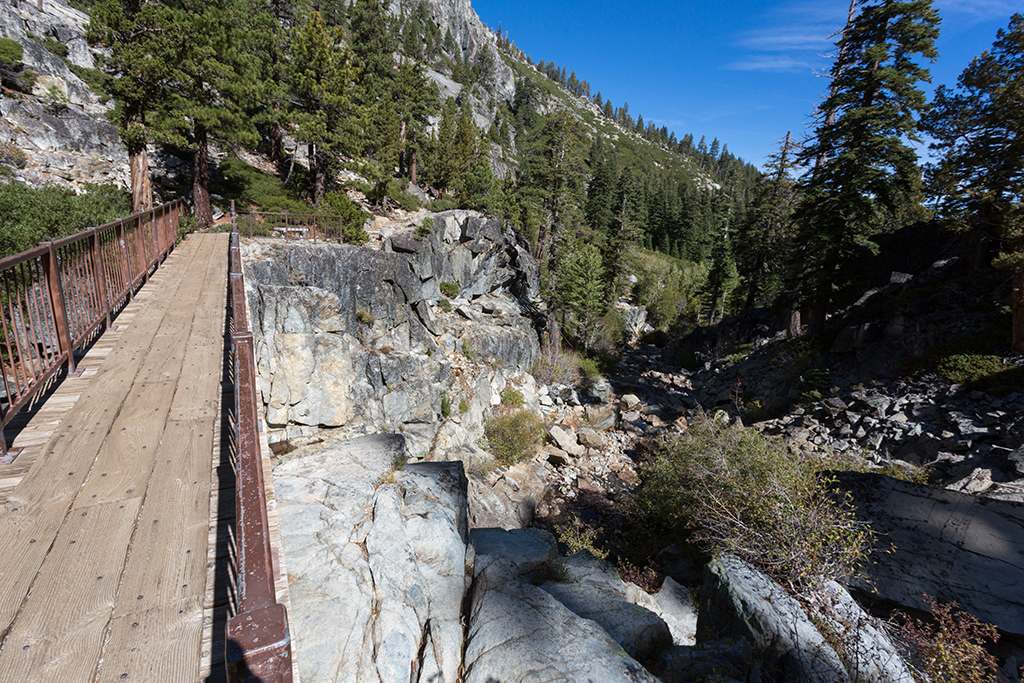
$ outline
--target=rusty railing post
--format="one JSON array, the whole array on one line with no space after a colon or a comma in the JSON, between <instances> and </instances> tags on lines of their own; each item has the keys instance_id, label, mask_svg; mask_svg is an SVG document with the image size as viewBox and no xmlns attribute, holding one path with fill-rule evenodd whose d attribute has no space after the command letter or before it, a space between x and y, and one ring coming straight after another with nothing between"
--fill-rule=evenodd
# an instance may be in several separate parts
<instances>
[{"instance_id":1,"label":"rusty railing post","mask_svg":"<svg viewBox=\"0 0 1024 683\"><path fill-rule=\"evenodd\" d=\"M76 368L69 325L64 303L60 272L55 250L51 241L44 244L49 248L43 255L50 305L56 331L59 354L67 353L68 374L75 372Z\"/></svg>"},{"instance_id":2,"label":"rusty railing post","mask_svg":"<svg viewBox=\"0 0 1024 683\"><path fill-rule=\"evenodd\" d=\"M104 307L105 317L105 329L110 329L112 322L112 306L108 292L106 280L106 273L101 260L98 228L91 228L89 234L88 246L92 259L95 283L98 297Z\"/></svg>"},{"instance_id":3,"label":"rusty railing post","mask_svg":"<svg viewBox=\"0 0 1024 683\"><path fill-rule=\"evenodd\" d=\"M117 224L115 231L115 236L119 244L125 266L124 276L128 287L128 293L131 298L134 298L134 281L135 277L131 262L130 247L128 241L127 232L125 229L124 220L120 220Z\"/></svg>"}]
</instances>

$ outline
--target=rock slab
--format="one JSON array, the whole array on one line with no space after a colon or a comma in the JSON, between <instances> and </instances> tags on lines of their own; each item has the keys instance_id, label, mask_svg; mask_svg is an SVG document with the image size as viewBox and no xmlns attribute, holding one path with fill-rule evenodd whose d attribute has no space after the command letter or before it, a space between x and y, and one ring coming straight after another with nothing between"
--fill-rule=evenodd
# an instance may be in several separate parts
<instances>
[{"instance_id":1,"label":"rock slab","mask_svg":"<svg viewBox=\"0 0 1024 683\"><path fill-rule=\"evenodd\" d=\"M893 552L875 554L873 562L865 566L866 579L853 580L849 586L869 598L879 599L917 610L928 609L923 597L926 593L941 602L955 601L982 621L995 624L1002 632L1024 637L1024 596L1020 589L1024 582L1024 556L1021 552L1021 540L1024 536L1024 505L1014 502L975 497L944 489L906 482L875 474L840 473L837 486L852 493L858 516L871 524L885 542L896 546Z\"/></svg>"},{"instance_id":2,"label":"rock slab","mask_svg":"<svg viewBox=\"0 0 1024 683\"><path fill-rule=\"evenodd\" d=\"M284 549L289 560L291 607L290 619L300 675L303 680L366 683L416 682L451 683L458 679L464 634L461 622L462 601L468 584L466 540L468 535L466 482L461 463L416 463L391 473L395 458L404 454L404 439L399 435L382 435L351 440L279 464L274 473Z\"/></svg>"}]
</instances>

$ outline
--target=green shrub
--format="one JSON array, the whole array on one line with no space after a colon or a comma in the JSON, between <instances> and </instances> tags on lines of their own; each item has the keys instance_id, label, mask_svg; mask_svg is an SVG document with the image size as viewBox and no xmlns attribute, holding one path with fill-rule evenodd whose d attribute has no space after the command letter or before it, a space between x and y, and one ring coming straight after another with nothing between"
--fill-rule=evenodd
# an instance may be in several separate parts
<instances>
[{"instance_id":1,"label":"green shrub","mask_svg":"<svg viewBox=\"0 0 1024 683\"><path fill-rule=\"evenodd\" d=\"M77 195L72 189L53 186L47 186L35 189L13 182L0 184L0 243L0 257L24 251L43 241L56 239L130 215L131 211L131 196L114 185L86 185L83 194Z\"/></svg>"},{"instance_id":2,"label":"green shrub","mask_svg":"<svg viewBox=\"0 0 1024 683\"><path fill-rule=\"evenodd\" d=\"M368 325L373 325L375 322L375 317L369 312L363 309L358 309L355 313L356 319L361 323Z\"/></svg>"},{"instance_id":3,"label":"green shrub","mask_svg":"<svg viewBox=\"0 0 1024 683\"><path fill-rule=\"evenodd\" d=\"M7 38L0 37L0 66L4 66L13 69L19 67L23 58L23 48L17 41Z\"/></svg>"},{"instance_id":4,"label":"green shrub","mask_svg":"<svg viewBox=\"0 0 1024 683\"><path fill-rule=\"evenodd\" d=\"M441 198L431 201L429 205L429 210L434 213L437 213L454 209L459 207L458 203L454 198L446 197L441 197Z\"/></svg>"},{"instance_id":5,"label":"green shrub","mask_svg":"<svg viewBox=\"0 0 1024 683\"><path fill-rule=\"evenodd\" d=\"M463 339L462 343L461 348L462 353L468 358L472 358L475 356L475 352L472 347L468 339Z\"/></svg>"},{"instance_id":6,"label":"green shrub","mask_svg":"<svg viewBox=\"0 0 1024 683\"><path fill-rule=\"evenodd\" d=\"M19 88L24 92L31 92L38 78L38 73L31 70L24 70L19 76L18 82Z\"/></svg>"},{"instance_id":7,"label":"green shrub","mask_svg":"<svg viewBox=\"0 0 1024 683\"><path fill-rule=\"evenodd\" d=\"M506 389L501 392L500 398L503 405L517 407L524 405L525 401L523 394L519 391L514 389Z\"/></svg>"},{"instance_id":8,"label":"green shrub","mask_svg":"<svg viewBox=\"0 0 1024 683\"><path fill-rule=\"evenodd\" d=\"M52 54L53 54L61 58L66 58L69 54L69 49L67 45L52 37L47 37L43 43L43 47Z\"/></svg>"},{"instance_id":9,"label":"green shrub","mask_svg":"<svg viewBox=\"0 0 1024 683\"><path fill-rule=\"evenodd\" d=\"M448 396L446 391L442 391L440 395L441 401L441 414L443 418L448 418L451 414L451 402Z\"/></svg>"},{"instance_id":10,"label":"green shrub","mask_svg":"<svg viewBox=\"0 0 1024 683\"><path fill-rule=\"evenodd\" d=\"M557 351L547 347L539 354L530 371L539 384L555 384L574 385L578 383L580 378L580 356L573 351Z\"/></svg>"},{"instance_id":11,"label":"green shrub","mask_svg":"<svg viewBox=\"0 0 1024 683\"><path fill-rule=\"evenodd\" d=\"M836 392L836 388L831 386L832 380L831 371L827 368L814 368L809 370L800 377L798 388L801 403L811 403L822 400Z\"/></svg>"},{"instance_id":12,"label":"green shrub","mask_svg":"<svg viewBox=\"0 0 1024 683\"><path fill-rule=\"evenodd\" d=\"M579 368L585 378L591 381L601 375L598 363L595 359L584 356L578 359Z\"/></svg>"},{"instance_id":13,"label":"green shrub","mask_svg":"<svg viewBox=\"0 0 1024 683\"><path fill-rule=\"evenodd\" d=\"M114 80L111 76L98 69L92 68L88 68L68 63L69 69L79 78L87 84L89 88L97 97L100 103L104 104L109 101L110 97L109 92Z\"/></svg>"},{"instance_id":14,"label":"green shrub","mask_svg":"<svg viewBox=\"0 0 1024 683\"><path fill-rule=\"evenodd\" d=\"M460 289L458 284L454 282L442 281L439 286L441 293L450 299L454 299L459 295Z\"/></svg>"},{"instance_id":15,"label":"green shrub","mask_svg":"<svg viewBox=\"0 0 1024 683\"><path fill-rule=\"evenodd\" d=\"M585 522L576 513L568 513L567 521L555 525L559 541L566 546L571 554L585 550L598 559L606 559L609 555L608 551L598 548L595 544L598 534L597 530Z\"/></svg>"},{"instance_id":16,"label":"green shrub","mask_svg":"<svg viewBox=\"0 0 1024 683\"><path fill-rule=\"evenodd\" d=\"M223 179L218 179L211 183L211 191L222 196L227 200L235 200L239 211L253 210L270 212L311 213L311 207L298 197L294 188L285 184L274 175L266 173L235 157L229 157L220 161L218 169Z\"/></svg>"},{"instance_id":17,"label":"green shrub","mask_svg":"<svg viewBox=\"0 0 1024 683\"><path fill-rule=\"evenodd\" d=\"M187 235L195 231L197 227L197 222L194 215L191 213L185 213L180 219L177 232L177 242L180 242Z\"/></svg>"},{"instance_id":18,"label":"green shrub","mask_svg":"<svg viewBox=\"0 0 1024 683\"><path fill-rule=\"evenodd\" d=\"M459 410L462 415L468 412L470 408L470 404L466 398L461 398L459 405Z\"/></svg>"},{"instance_id":19,"label":"green shrub","mask_svg":"<svg viewBox=\"0 0 1024 683\"><path fill-rule=\"evenodd\" d=\"M420 226L418 226L414 234L415 239L420 240L427 238L431 235L434 227L434 222L432 217L428 216L423 219L423 220Z\"/></svg>"},{"instance_id":20,"label":"green shrub","mask_svg":"<svg viewBox=\"0 0 1024 683\"><path fill-rule=\"evenodd\" d=\"M541 443L544 433L544 426L540 419L528 410L520 410L501 414L487 421L484 430L489 449L499 464L510 466L532 455Z\"/></svg>"},{"instance_id":21,"label":"green shrub","mask_svg":"<svg viewBox=\"0 0 1024 683\"><path fill-rule=\"evenodd\" d=\"M67 95L56 85L50 85L43 97L47 111L57 117L66 107L69 100Z\"/></svg>"},{"instance_id":22,"label":"green shrub","mask_svg":"<svg viewBox=\"0 0 1024 683\"><path fill-rule=\"evenodd\" d=\"M442 299L438 302L440 307L444 312L449 313L453 310L451 303L446 299Z\"/></svg>"},{"instance_id":23,"label":"green shrub","mask_svg":"<svg viewBox=\"0 0 1024 683\"><path fill-rule=\"evenodd\" d=\"M420 208L421 204L420 200L406 191L407 183L393 178L388 184L387 189L387 196L398 204L403 210L411 212Z\"/></svg>"},{"instance_id":24,"label":"green shrub","mask_svg":"<svg viewBox=\"0 0 1024 683\"><path fill-rule=\"evenodd\" d=\"M341 219L341 232L344 242L359 245L365 244L369 237L364 228L365 223L370 214L364 211L348 197L344 191L337 191L326 194L323 203L316 212L322 215L337 216Z\"/></svg>"},{"instance_id":25,"label":"green shrub","mask_svg":"<svg viewBox=\"0 0 1024 683\"><path fill-rule=\"evenodd\" d=\"M962 354L944 357L937 362L936 369L941 375L952 382L960 384L967 384L976 382L988 376L993 375L1005 369L1001 358L993 355Z\"/></svg>"},{"instance_id":26,"label":"green shrub","mask_svg":"<svg viewBox=\"0 0 1024 683\"><path fill-rule=\"evenodd\" d=\"M853 511L830 496L830 484L817 461L792 456L780 441L771 440L752 429L723 425L707 418L693 420L688 432L667 443L655 445L640 465L642 483L637 492L637 506L652 526L661 526L688 537L709 553L734 553L795 591L814 590L830 580L847 578L866 559L874 542L874 533L854 516Z\"/></svg>"}]
</instances>

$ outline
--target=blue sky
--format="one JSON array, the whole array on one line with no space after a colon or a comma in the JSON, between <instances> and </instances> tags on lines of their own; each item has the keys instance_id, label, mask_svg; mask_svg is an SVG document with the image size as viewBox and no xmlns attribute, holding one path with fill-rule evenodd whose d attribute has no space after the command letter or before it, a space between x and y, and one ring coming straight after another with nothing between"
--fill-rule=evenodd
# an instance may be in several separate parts
<instances>
[{"instance_id":1,"label":"blue sky","mask_svg":"<svg viewBox=\"0 0 1024 683\"><path fill-rule=\"evenodd\" d=\"M727 0L631 3L594 0L585 3L566 0L471 0L475 10L492 30L500 25L513 41L535 60L552 61L565 66L618 106L628 101L630 113L674 130L680 138L687 133L723 141L732 153L760 167L790 129L798 137L809 130L810 116L827 86L828 54L832 47L831 35L844 24L849 0ZM991 46L998 28L1006 28L1013 12L1024 12L1024 0L932 0L942 19L938 61L931 67L933 84L952 84L972 58Z\"/></svg>"}]
</instances>

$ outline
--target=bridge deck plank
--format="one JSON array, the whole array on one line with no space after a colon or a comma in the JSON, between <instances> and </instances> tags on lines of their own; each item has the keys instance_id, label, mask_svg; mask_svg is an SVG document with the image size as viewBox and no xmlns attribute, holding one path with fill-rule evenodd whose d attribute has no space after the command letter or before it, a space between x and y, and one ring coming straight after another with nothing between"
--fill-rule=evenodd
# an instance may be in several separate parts
<instances>
[{"instance_id":1,"label":"bridge deck plank","mask_svg":"<svg viewBox=\"0 0 1024 683\"><path fill-rule=\"evenodd\" d=\"M6 550L0 557L0 634L8 629L16 616L34 578L111 430L145 357L146 341L154 334L178 287L191 260L191 249L183 262L184 268L170 272L161 285L149 311L133 324L111 351L102 367L34 459L31 466L0 509L0 546Z\"/></svg>"},{"instance_id":2,"label":"bridge deck plank","mask_svg":"<svg viewBox=\"0 0 1024 683\"><path fill-rule=\"evenodd\" d=\"M224 355L227 235L194 235L177 248L172 267L164 266L151 281L149 298L114 344L101 340L106 358L67 414L51 421L52 434L0 507L0 590L0 671L18 681L52 681L137 680L195 680L210 664L202 662L208 566L212 472L215 459L220 460L220 386ZM17 479L0 468L0 479Z\"/></svg>"}]
</instances>

